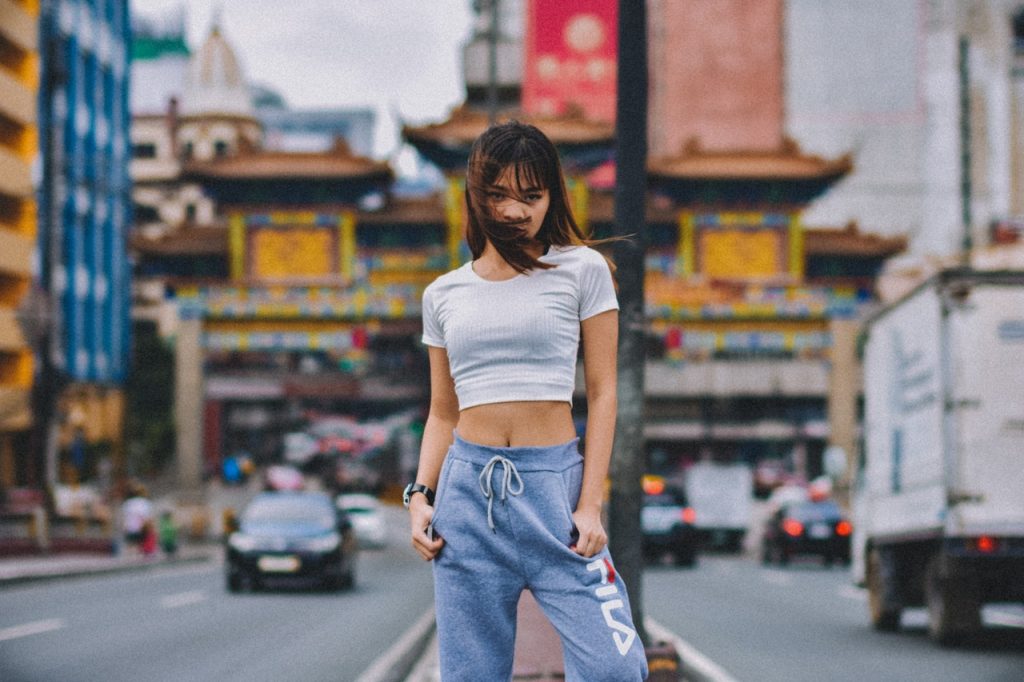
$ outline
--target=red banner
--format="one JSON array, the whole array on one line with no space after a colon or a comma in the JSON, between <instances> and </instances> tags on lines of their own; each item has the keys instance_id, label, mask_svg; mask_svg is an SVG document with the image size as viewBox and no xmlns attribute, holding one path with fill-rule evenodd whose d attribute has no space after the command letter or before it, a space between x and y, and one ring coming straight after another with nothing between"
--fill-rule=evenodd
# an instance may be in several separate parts
<instances>
[{"instance_id":1,"label":"red banner","mask_svg":"<svg viewBox=\"0 0 1024 682\"><path fill-rule=\"evenodd\" d=\"M527 0L524 68L522 92L523 107L526 112L537 115L552 116L564 113L571 107L579 107L588 119L614 122L616 105L617 27L617 0Z\"/></svg>"}]
</instances>

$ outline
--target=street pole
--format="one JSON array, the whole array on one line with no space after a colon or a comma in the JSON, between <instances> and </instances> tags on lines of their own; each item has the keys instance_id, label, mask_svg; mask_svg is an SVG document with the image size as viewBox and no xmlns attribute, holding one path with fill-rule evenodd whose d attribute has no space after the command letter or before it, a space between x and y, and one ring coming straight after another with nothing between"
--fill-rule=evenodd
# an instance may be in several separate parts
<instances>
[{"instance_id":1,"label":"street pole","mask_svg":"<svg viewBox=\"0 0 1024 682\"><path fill-rule=\"evenodd\" d=\"M618 0L618 57L616 123L616 181L614 193L614 235L629 238L615 242L614 254L619 288L620 316L618 363L618 410L615 440L610 467L611 487L609 514L610 547L619 572L629 589L633 621L642 642L650 642L644 624L642 602L641 487L645 456L643 436L644 371L645 359L644 258L647 240L645 220L647 130L647 59L645 2Z\"/></svg>"},{"instance_id":2,"label":"street pole","mask_svg":"<svg viewBox=\"0 0 1024 682\"><path fill-rule=\"evenodd\" d=\"M500 0L490 0L490 29L488 35L488 69L487 106L489 125L496 124L498 105L498 79L497 52L499 28L499 10Z\"/></svg>"},{"instance_id":3,"label":"street pole","mask_svg":"<svg viewBox=\"0 0 1024 682\"><path fill-rule=\"evenodd\" d=\"M963 266L969 267L971 262L971 251L973 247L971 199L972 192L971 171L971 125L970 106L969 39L962 35L959 39L959 57L958 61L959 81L960 164L962 215L962 234L961 245Z\"/></svg>"}]
</instances>

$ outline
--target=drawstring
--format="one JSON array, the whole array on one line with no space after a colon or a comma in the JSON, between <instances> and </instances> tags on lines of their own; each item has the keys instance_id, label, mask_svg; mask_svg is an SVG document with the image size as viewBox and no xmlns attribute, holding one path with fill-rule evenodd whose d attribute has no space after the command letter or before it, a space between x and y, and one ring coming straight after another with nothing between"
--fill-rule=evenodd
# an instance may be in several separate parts
<instances>
[{"instance_id":1,"label":"drawstring","mask_svg":"<svg viewBox=\"0 0 1024 682\"><path fill-rule=\"evenodd\" d=\"M501 464L504 468L501 480L501 498L503 502L508 494L518 496L524 491L524 484L513 461L496 454L485 466L479 478L479 483L481 491L488 500L488 524L491 530L495 530L492 512L494 497L494 493L491 480L494 469L497 464ZM518 489L513 489L512 485L513 479L517 482Z\"/></svg>"}]
</instances>

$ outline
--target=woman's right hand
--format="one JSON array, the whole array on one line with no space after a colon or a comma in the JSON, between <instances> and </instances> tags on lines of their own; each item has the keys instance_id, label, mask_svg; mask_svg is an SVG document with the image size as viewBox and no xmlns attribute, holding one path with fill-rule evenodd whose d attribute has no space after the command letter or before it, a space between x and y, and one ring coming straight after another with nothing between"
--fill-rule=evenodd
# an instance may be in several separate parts
<instances>
[{"instance_id":1,"label":"woman's right hand","mask_svg":"<svg viewBox=\"0 0 1024 682\"><path fill-rule=\"evenodd\" d=\"M444 544L443 539L436 535L432 538L427 534L427 530L430 525L433 515L433 509L427 502L426 498L422 495L414 495L409 505L412 541L413 547L424 560L429 561L434 559Z\"/></svg>"}]
</instances>

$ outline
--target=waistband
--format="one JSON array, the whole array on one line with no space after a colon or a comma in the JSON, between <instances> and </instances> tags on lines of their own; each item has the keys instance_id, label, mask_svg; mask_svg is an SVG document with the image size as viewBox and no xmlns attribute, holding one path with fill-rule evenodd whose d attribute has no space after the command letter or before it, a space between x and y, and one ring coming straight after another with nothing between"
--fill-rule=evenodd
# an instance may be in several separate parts
<instances>
[{"instance_id":1,"label":"waistband","mask_svg":"<svg viewBox=\"0 0 1024 682\"><path fill-rule=\"evenodd\" d=\"M454 433L454 440L447 456L485 467L496 456L508 459L513 462L519 471L561 471L583 460L578 448L579 437L564 443L548 446L528 446L516 447L484 445L463 440L456 431Z\"/></svg>"}]
</instances>

